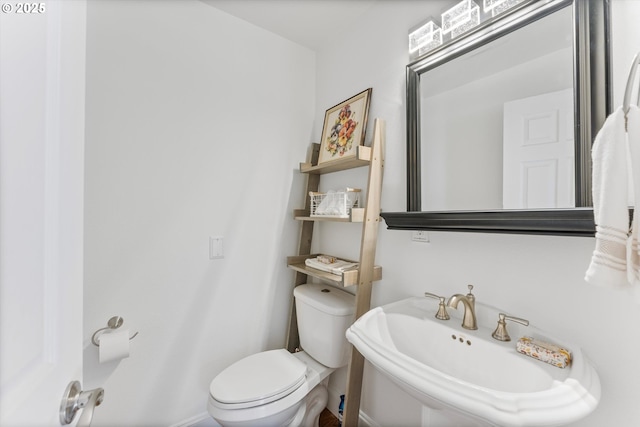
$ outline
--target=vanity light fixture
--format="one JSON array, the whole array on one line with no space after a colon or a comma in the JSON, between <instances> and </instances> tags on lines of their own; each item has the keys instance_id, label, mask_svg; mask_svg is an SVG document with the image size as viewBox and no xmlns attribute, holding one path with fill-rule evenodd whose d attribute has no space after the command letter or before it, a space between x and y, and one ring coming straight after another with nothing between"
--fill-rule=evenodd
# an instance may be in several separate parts
<instances>
[{"instance_id":1,"label":"vanity light fixture","mask_svg":"<svg viewBox=\"0 0 640 427\"><path fill-rule=\"evenodd\" d=\"M445 34L451 33L452 38L457 37L480 23L480 7L472 0L463 0L453 7L442 13L442 33Z\"/></svg>"},{"instance_id":2,"label":"vanity light fixture","mask_svg":"<svg viewBox=\"0 0 640 427\"><path fill-rule=\"evenodd\" d=\"M483 9L485 13L491 12L492 17L497 15L511 8L525 0L483 0Z\"/></svg>"},{"instance_id":3,"label":"vanity light fixture","mask_svg":"<svg viewBox=\"0 0 640 427\"><path fill-rule=\"evenodd\" d=\"M419 57L461 35L471 29L476 27L482 22L492 18L513 8L517 5L527 1L537 1L533 0L462 0L441 14L441 26L431 17L409 30L409 56L411 61ZM478 4L482 4L482 8Z\"/></svg>"},{"instance_id":4,"label":"vanity light fixture","mask_svg":"<svg viewBox=\"0 0 640 427\"><path fill-rule=\"evenodd\" d=\"M414 59L435 48L442 44L442 29L431 20L423 24L419 25L417 29L413 30L409 33L409 54L411 59Z\"/></svg>"}]
</instances>

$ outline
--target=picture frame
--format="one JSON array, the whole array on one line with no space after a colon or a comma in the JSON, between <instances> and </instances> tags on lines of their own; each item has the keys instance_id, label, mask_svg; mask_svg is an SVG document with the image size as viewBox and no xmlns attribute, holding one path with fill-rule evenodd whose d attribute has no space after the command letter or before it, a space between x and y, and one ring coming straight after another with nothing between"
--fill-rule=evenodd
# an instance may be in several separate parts
<instances>
[{"instance_id":1,"label":"picture frame","mask_svg":"<svg viewBox=\"0 0 640 427\"><path fill-rule=\"evenodd\" d=\"M323 126L318 163L319 164L356 156L357 146L364 144L365 135L366 131L372 88L369 88L336 105L326 111Z\"/></svg>"}]
</instances>

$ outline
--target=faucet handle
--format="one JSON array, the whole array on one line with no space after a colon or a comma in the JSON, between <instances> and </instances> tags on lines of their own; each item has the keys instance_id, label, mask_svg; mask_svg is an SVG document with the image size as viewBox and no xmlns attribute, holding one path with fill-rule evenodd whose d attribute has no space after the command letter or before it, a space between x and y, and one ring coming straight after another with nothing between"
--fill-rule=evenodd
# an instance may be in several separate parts
<instances>
[{"instance_id":1,"label":"faucet handle","mask_svg":"<svg viewBox=\"0 0 640 427\"><path fill-rule=\"evenodd\" d=\"M506 324L506 320L512 321L528 326L530 321L520 318L507 315L503 313L499 313L498 325L492 335L493 338L500 341L510 341L511 339L507 331Z\"/></svg>"},{"instance_id":2,"label":"faucet handle","mask_svg":"<svg viewBox=\"0 0 640 427\"><path fill-rule=\"evenodd\" d=\"M475 311L475 296L472 292L472 291L474 287L473 285L469 284L468 287L469 292L466 295L466 297L471 305L474 309Z\"/></svg>"},{"instance_id":3,"label":"faucet handle","mask_svg":"<svg viewBox=\"0 0 640 427\"><path fill-rule=\"evenodd\" d=\"M444 320L449 320L450 318L446 310L445 301L445 297L439 296L435 294L427 292L425 292L424 295L426 297L437 299L439 300L439 305L438 310L435 316L437 319Z\"/></svg>"}]
</instances>

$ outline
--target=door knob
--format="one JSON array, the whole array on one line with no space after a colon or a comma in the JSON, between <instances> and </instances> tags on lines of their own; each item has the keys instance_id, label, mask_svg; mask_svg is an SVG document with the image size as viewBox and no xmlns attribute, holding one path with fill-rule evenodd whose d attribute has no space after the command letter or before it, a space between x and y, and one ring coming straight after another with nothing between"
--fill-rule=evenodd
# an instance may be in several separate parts
<instances>
[{"instance_id":1,"label":"door knob","mask_svg":"<svg viewBox=\"0 0 640 427\"><path fill-rule=\"evenodd\" d=\"M60 421L61 425L66 425L72 422L77 412L82 409L82 413L76 427L88 427L92 420L94 408L102 403L104 395L104 389L98 388L87 391L81 391L81 385L79 381L71 381L67 387L63 396L60 408Z\"/></svg>"}]
</instances>

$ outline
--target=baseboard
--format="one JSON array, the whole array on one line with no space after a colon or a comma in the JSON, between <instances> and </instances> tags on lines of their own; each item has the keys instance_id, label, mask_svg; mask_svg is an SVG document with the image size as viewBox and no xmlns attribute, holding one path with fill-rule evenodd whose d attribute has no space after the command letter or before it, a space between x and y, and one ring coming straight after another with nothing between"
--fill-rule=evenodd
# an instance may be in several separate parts
<instances>
[{"instance_id":1,"label":"baseboard","mask_svg":"<svg viewBox=\"0 0 640 427\"><path fill-rule=\"evenodd\" d=\"M380 425L362 411L360 411L359 414L359 420L358 427L383 427Z\"/></svg>"},{"instance_id":2,"label":"baseboard","mask_svg":"<svg viewBox=\"0 0 640 427\"><path fill-rule=\"evenodd\" d=\"M213 425L218 425L215 422L207 412L202 413L189 418L181 421L170 426L171 427L191 427L203 421L207 421L209 420L213 421Z\"/></svg>"},{"instance_id":3,"label":"baseboard","mask_svg":"<svg viewBox=\"0 0 640 427\"><path fill-rule=\"evenodd\" d=\"M211 425L215 426L219 425L210 416L207 412L204 412L174 424L169 427L197 427L196 425L202 422L206 422L207 427ZM362 411L359 411L359 418L358 427L382 427ZM337 418L338 414L337 410L340 400L339 395L334 393L337 397L337 402L335 405L335 413L329 405L327 407ZM331 390L329 390L329 403L336 400L335 395L333 399Z\"/></svg>"}]
</instances>

